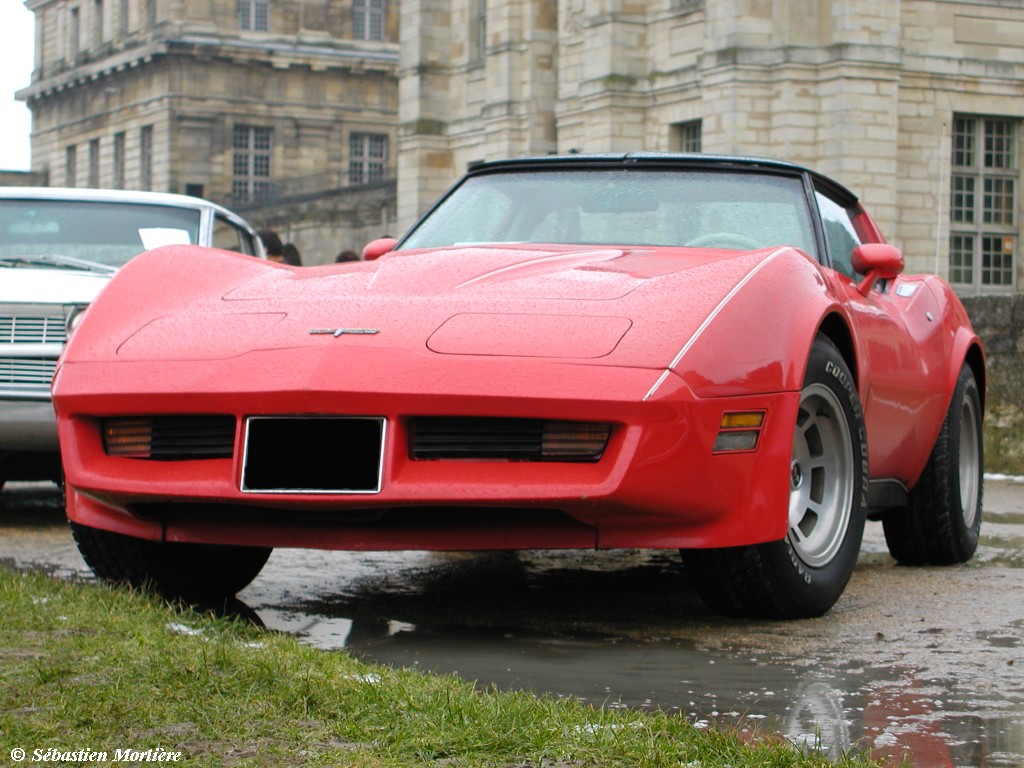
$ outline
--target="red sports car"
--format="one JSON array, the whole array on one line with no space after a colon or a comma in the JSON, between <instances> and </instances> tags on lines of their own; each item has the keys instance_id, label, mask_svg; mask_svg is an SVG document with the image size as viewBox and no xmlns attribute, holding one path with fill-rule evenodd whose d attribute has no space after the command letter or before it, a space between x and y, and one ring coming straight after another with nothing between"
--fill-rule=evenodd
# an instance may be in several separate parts
<instances>
[{"instance_id":1,"label":"red sports car","mask_svg":"<svg viewBox=\"0 0 1024 768\"><path fill-rule=\"evenodd\" d=\"M374 241L361 262L298 269L195 246L165 247L132 260L94 302L67 347L53 385L72 530L85 559L101 578L155 585L168 594L234 593L256 576L274 546L354 550L574 548L679 548L701 595L714 610L735 616L800 617L824 614L839 598L855 566L866 518L881 519L892 556L904 563L958 563L973 556L981 522L984 351L957 296L935 275L906 276L901 252L885 240L851 191L821 175L790 163L748 158L632 153L505 160L477 165L401 239Z\"/></svg>"}]
</instances>

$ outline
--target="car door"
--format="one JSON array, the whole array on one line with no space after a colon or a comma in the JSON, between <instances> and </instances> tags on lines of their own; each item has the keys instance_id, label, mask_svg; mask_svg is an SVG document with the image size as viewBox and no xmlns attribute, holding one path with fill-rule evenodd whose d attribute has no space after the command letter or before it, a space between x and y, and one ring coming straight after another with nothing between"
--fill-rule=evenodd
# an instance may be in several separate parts
<instances>
[{"instance_id":1,"label":"car door","mask_svg":"<svg viewBox=\"0 0 1024 768\"><path fill-rule=\"evenodd\" d=\"M937 381L942 380L946 358L937 301L925 282L906 278L876 282L865 295L859 288L864 276L855 273L851 265L851 251L863 241L857 217L864 215L858 203L840 200L819 188L816 195L829 255L835 272L832 277L838 294L844 297L853 323L867 433L871 478L897 478L908 484L914 481L922 466L921 457L929 455L936 410L943 406L937 397Z\"/></svg>"}]
</instances>

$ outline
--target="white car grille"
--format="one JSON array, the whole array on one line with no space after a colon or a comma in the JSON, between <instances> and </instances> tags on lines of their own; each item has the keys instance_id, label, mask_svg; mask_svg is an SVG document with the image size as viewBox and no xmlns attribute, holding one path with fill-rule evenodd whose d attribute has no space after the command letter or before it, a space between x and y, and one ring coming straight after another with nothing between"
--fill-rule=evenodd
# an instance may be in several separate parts
<instances>
[{"instance_id":1,"label":"white car grille","mask_svg":"<svg viewBox=\"0 0 1024 768\"><path fill-rule=\"evenodd\" d=\"M23 385L49 387L56 368L56 359L0 357L0 385Z\"/></svg>"},{"instance_id":2,"label":"white car grille","mask_svg":"<svg viewBox=\"0 0 1024 768\"><path fill-rule=\"evenodd\" d=\"M66 339L64 316L22 316L6 314L0 314L0 344L21 344L56 343L63 344Z\"/></svg>"}]
</instances>

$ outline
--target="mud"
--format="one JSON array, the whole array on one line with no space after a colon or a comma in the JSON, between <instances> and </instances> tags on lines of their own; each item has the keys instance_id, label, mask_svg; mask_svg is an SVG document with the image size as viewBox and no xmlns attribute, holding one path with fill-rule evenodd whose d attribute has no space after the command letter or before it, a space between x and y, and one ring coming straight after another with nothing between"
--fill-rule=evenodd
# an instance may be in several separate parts
<instances>
[{"instance_id":1,"label":"mud","mask_svg":"<svg viewBox=\"0 0 1024 768\"><path fill-rule=\"evenodd\" d=\"M987 479L983 536L977 557L968 564L950 568L901 568L888 557L880 526L870 523L857 571L838 606L821 619L792 622L753 622L721 619L709 613L697 599L675 552L371 553L276 551L261 575L240 596L236 609L273 630L291 632L324 649L344 649L369 661L458 674L479 684L574 696L598 706L656 708L672 711L702 725L722 720L752 731L777 730L796 742L838 753L853 749L895 759L909 755L918 767L1024 766L1024 484L1011 477ZM89 578L61 518L58 492L51 486L13 484L0 493L0 564L45 570L66 578Z\"/></svg>"}]
</instances>

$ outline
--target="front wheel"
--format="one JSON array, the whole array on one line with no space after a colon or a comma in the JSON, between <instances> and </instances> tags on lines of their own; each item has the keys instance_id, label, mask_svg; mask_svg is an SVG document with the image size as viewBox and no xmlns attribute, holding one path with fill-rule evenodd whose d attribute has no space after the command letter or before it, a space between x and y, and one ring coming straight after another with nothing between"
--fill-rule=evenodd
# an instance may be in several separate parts
<instances>
[{"instance_id":1,"label":"front wheel","mask_svg":"<svg viewBox=\"0 0 1024 768\"><path fill-rule=\"evenodd\" d=\"M153 588L165 596L192 599L229 597L234 595L256 577L270 556L271 548L152 542L70 522L71 531L84 560L100 579L118 583L125 583L138 588Z\"/></svg>"},{"instance_id":2,"label":"front wheel","mask_svg":"<svg viewBox=\"0 0 1024 768\"><path fill-rule=\"evenodd\" d=\"M900 563L908 565L945 565L967 562L977 549L982 516L983 472L982 409L979 389L971 368L965 364L961 369L949 408L924 472L911 492L909 508L890 511L883 519L883 527L890 554Z\"/></svg>"},{"instance_id":3,"label":"front wheel","mask_svg":"<svg viewBox=\"0 0 1024 768\"><path fill-rule=\"evenodd\" d=\"M868 472L866 435L862 410L853 379L838 349L826 337L818 336L811 348L793 437L788 514L789 531L784 540L758 545L682 552L700 594L712 610L727 615L785 619L818 616L828 611L842 594L856 564L864 529Z\"/></svg>"}]
</instances>

